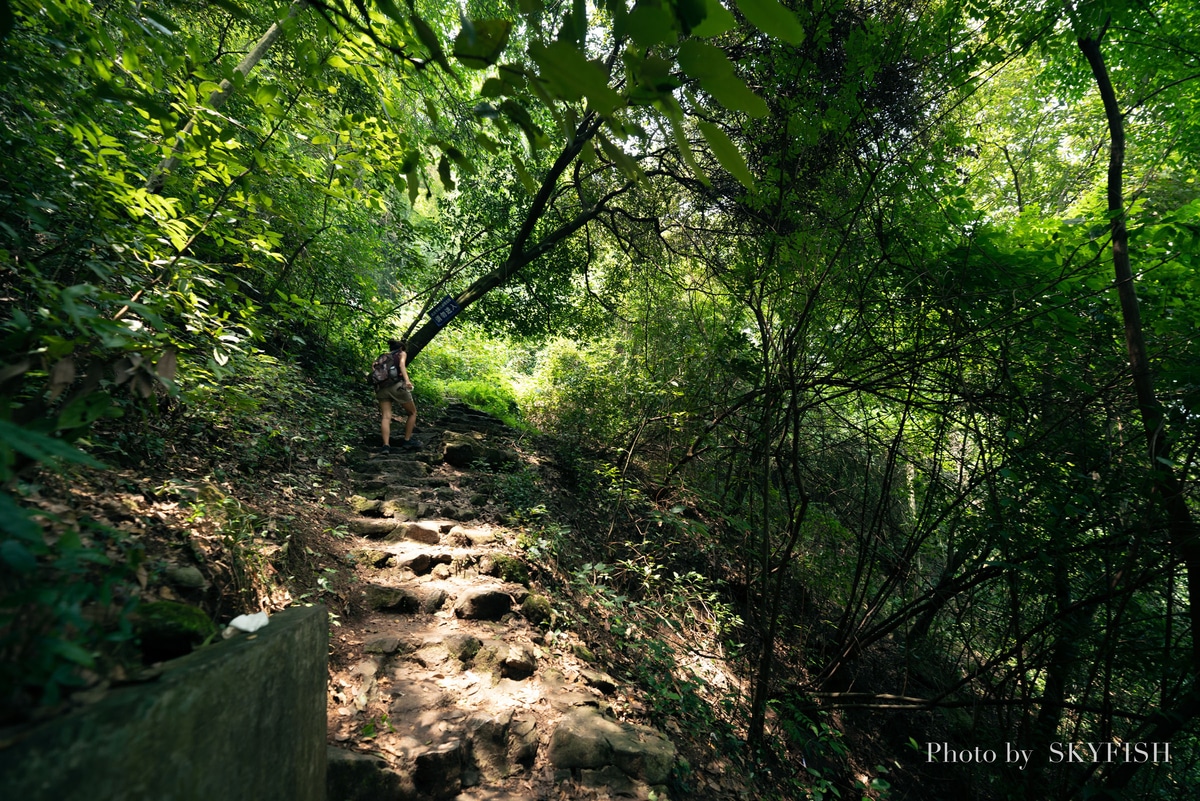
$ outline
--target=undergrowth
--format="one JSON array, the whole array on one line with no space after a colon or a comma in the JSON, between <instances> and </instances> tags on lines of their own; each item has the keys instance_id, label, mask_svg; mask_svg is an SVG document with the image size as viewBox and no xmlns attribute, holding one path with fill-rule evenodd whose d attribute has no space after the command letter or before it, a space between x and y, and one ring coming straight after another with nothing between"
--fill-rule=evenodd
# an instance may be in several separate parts
<instances>
[{"instance_id":1,"label":"undergrowth","mask_svg":"<svg viewBox=\"0 0 1200 801\"><path fill-rule=\"evenodd\" d=\"M78 443L86 452L60 448L76 465L46 456L17 476L9 472L0 506L6 537L0 550L0 725L55 711L72 691L132 679L142 667L138 607L146 601L184 602L199 607L212 619L263 609L279 609L301 600L327 602L337 614L347 596L342 579L323 570L325 557L317 540L328 535L321 504L341 487L335 471L361 430L366 389L318 383L295 367L258 354L230 363L214 374L210 365L184 365L176 392L128 402L122 418L101 420Z\"/></svg>"}]
</instances>

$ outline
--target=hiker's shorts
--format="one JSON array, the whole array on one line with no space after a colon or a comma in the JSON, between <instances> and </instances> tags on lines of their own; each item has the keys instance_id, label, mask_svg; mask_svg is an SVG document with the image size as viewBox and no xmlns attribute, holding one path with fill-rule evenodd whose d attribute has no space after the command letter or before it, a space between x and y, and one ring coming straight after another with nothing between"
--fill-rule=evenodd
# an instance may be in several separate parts
<instances>
[{"instance_id":1,"label":"hiker's shorts","mask_svg":"<svg viewBox=\"0 0 1200 801\"><path fill-rule=\"evenodd\" d=\"M402 382L389 387L380 387L376 389L376 397L378 401L391 401L403 404L413 402L412 393L404 387Z\"/></svg>"}]
</instances>

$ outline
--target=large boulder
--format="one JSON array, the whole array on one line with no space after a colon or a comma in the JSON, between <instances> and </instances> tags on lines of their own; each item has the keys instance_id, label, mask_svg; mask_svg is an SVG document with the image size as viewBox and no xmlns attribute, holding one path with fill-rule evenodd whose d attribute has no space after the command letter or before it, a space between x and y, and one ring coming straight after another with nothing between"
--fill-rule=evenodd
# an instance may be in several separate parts
<instances>
[{"instance_id":1,"label":"large boulder","mask_svg":"<svg viewBox=\"0 0 1200 801\"><path fill-rule=\"evenodd\" d=\"M416 756L414 778L418 790L424 795L437 799L452 798L462 790L462 777L466 751L463 742L458 739L435 746Z\"/></svg>"},{"instance_id":2,"label":"large boulder","mask_svg":"<svg viewBox=\"0 0 1200 801\"><path fill-rule=\"evenodd\" d=\"M549 747L549 759L555 767L563 769L586 768L599 768L612 763L613 751L610 739L620 739L623 735L620 724L616 721L605 717L594 707L579 707L562 718L552 734Z\"/></svg>"},{"instance_id":3,"label":"large boulder","mask_svg":"<svg viewBox=\"0 0 1200 801\"><path fill-rule=\"evenodd\" d=\"M428 589L422 593L420 597L421 611L429 614L433 614L442 608L448 598L447 592L443 589L437 587Z\"/></svg>"},{"instance_id":4,"label":"large boulder","mask_svg":"<svg viewBox=\"0 0 1200 801\"><path fill-rule=\"evenodd\" d=\"M327 770L327 798L339 801L409 801L417 796L411 777L392 770L384 760L378 757L337 748L329 747Z\"/></svg>"},{"instance_id":5,"label":"large boulder","mask_svg":"<svg viewBox=\"0 0 1200 801\"><path fill-rule=\"evenodd\" d=\"M474 766L485 781L494 783L531 767L536 757L539 741L536 718L526 713L515 714L511 708L493 714L481 712L467 722L469 754Z\"/></svg>"},{"instance_id":6,"label":"large boulder","mask_svg":"<svg viewBox=\"0 0 1200 801\"><path fill-rule=\"evenodd\" d=\"M379 510L382 515L399 522L404 522L416 520L418 516L419 501L411 496L390 499L381 502Z\"/></svg>"},{"instance_id":7,"label":"large boulder","mask_svg":"<svg viewBox=\"0 0 1200 801\"><path fill-rule=\"evenodd\" d=\"M397 523L395 519L366 517L358 517L348 520L348 528L352 533L371 538L382 538L390 535L397 529Z\"/></svg>"},{"instance_id":8,"label":"large boulder","mask_svg":"<svg viewBox=\"0 0 1200 801\"><path fill-rule=\"evenodd\" d=\"M446 463L459 468L470 468L473 463L484 458L485 449L482 443L472 436L446 431L443 458Z\"/></svg>"},{"instance_id":9,"label":"large boulder","mask_svg":"<svg viewBox=\"0 0 1200 801\"><path fill-rule=\"evenodd\" d=\"M677 757L675 747L665 735L649 727L619 722L606 717L597 709L589 706L572 710L557 725L551 737L549 757L552 764L559 769L595 769L614 764L627 776L647 785L659 785L665 783Z\"/></svg>"},{"instance_id":10,"label":"large boulder","mask_svg":"<svg viewBox=\"0 0 1200 801\"><path fill-rule=\"evenodd\" d=\"M346 558L347 563L376 569L385 567L394 557L390 552L368 548L359 548L347 551Z\"/></svg>"},{"instance_id":11,"label":"large boulder","mask_svg":"<svg viewBox=\"0 0 1200 801\"><path fill-rule=\"evenodd\" d=\"M367 606L373 610L412 614L421 610L423 599L411 590L404 588L390 587L378 585L367 585L363 591Z\"/></svg>"},{"instance_id":12,"label":"large boulder","mask_svg":"<svg viewBox=\"0 0 1200 801\"><path fill-rule=\"evenodd\" d=\"M487 639L474 658L475 669L492 672L499 677L520 680L530 677L536 670L537 664L535 654L529 646L522 644L513 644L497 639Z\"/></svg>"},{"instance_id":13,"label":"large boulder","mask_svg":"<svg viewBox=\"0 0 1200 801\"><path fill-rule=\"evenodd\" d=\"M473 761L481 776L488 782L494 782L506 778L514 772L508 758L508 736L513 710L509 709L490 716L482 713L468 721L468 743Z\"/></svg>"},{"instance_id":14,"label":"large boulder","mask_svg":"<svg viewBox=\"0 0 1200 801\"><path fill-rule=\"evenodd\" d=\"M533 624L539 624L551 619L553 611L550 601L546 596L535 594L529 594L521 604L522 615Z\"/></svg>"},{"instance_id":15,"label":"large boulder","mask_svg":"<svg viewBox=\"0 0 1200 801\"><path fill-rule=\"evenodd\" d=\"M348 504L353 512L359 515L364 515L379 514L382 501L376 499L369 499L359 495L354 495L348 500Z\"/></svg>"},{"instance_id":16,"label":"large boulder","mask_svg":"<svg viewBox=\"0 0 1200 801\"><path fill-rule=\"evenodd\" d=\"M511 595L501 589L482 587L477 587L466 591L461 595L455 605L454 610L456 617L466 619L498 620L511 611L513 600Z\"/></svg>"},{"instance_id":17,"label":"large boulder","mask_svg":"<svg viewBox=\"0 0 1200 801\"><path fill-rule=\"evenodd\" d=\"M442 524L431 521L414 522L404 523L397 527L389 537L389 541L410 540L428 544L436 544L440 543Z\"/></svg>"}]
</instances>

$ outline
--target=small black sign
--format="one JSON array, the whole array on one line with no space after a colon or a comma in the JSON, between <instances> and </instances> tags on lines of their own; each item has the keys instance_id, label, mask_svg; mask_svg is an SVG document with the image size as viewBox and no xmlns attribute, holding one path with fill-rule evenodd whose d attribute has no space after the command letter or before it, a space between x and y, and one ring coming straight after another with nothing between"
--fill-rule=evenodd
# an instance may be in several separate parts
<instances>
[{"instance_id":1,"label":"small black sign","mask_svg":"<svg viewBox=\"0 0 1200 801\"><path fill-rule=\"evenodd\" d=\"M456 301L447 295L430 311L430 315L434 324L439 328L443 327L447 323L462 309Z\"/></svg>"}]
</instances>

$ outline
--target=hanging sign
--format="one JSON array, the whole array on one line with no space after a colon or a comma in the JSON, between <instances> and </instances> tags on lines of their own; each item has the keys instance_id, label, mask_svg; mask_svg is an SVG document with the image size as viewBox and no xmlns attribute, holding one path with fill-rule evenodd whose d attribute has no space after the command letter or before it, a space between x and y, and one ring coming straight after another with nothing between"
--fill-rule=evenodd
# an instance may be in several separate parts
<instances>
[{"instance_id":1,"label":"hanging sign","mask_svg":"<svg viewBox=\"0 0 1200 801\"><path fill-rule=\"evenodd\" d=\"M452 319L462 309L454 299L447 295L430 311L430 315L433 322L438 328L442 327Z\"/></svg>"}]
</instances>

